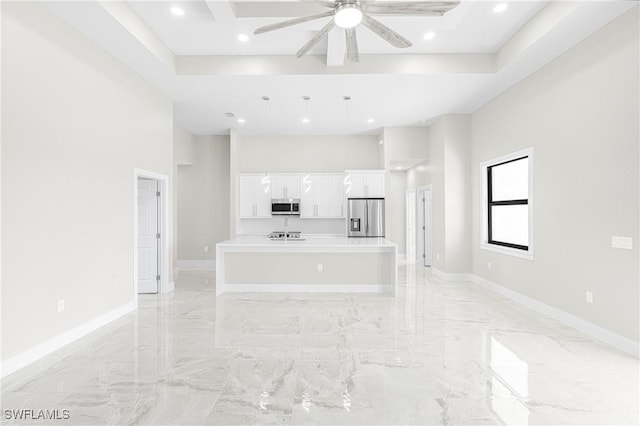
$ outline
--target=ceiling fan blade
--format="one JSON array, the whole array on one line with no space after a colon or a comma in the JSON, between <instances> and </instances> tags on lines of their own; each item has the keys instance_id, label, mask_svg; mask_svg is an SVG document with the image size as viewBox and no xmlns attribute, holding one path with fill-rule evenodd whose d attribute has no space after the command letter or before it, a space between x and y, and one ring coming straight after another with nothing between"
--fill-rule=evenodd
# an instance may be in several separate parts
<instances>
[{"instance_id":1,"label":"ceiling fan blade","mask_svg":"<svg viewBox=\"0 0 640 426\"><path fill-rule=\"evenodd\" d=\"M297 0L304 3L313 3L323 7L334 8L336 7L336 3L334 1L326 0Z\"/></svg>"},{"instance_id":2,"label":"ceiling fan blade","mask_svg":"<svg viewBox=\"0 0 640 426\"><path fill-rule=\"evenodd\" d=\"M402 48L406 48L412 46L411 42L396 32L387 27L377 20L365 14L363 17L362 24L370 30L386 41L390 44L395 47Z\"/></svg>"},{"instance_id":3,"label":"ceiling fan blade","mask_svg":"<svg viewBox=\"0 0 640 426\"><path fill-rule=\"evenodd\" d=\"M255 30L254 34L259 34L295 25L331 16L335 14L335 10L331 10L324 13L320 14L297 18L261 27Z\"/></svg>"},{"instance_id":4,"label":"ceiling fan blade","mask_svg":"<svg viewBox=\"0 0 640 426\"><path fill-rule=\"evenodd\" d=\"M330 30L335 27L335 21L332 19L321 29L319 33L309 40L296 54L298 58L302 56L308 52L312 48L324 37L325 37Z\"/></svg>"},{"instance_id":5,"label":"ceiling fan blade","mask_svg":"<svg viewBox=\"0 0 640 426\"><path fill-rule=\"evenodd\" d=\"M359 62L359 54L357 41L356 30L355 28L345 28L346 36L347 59L352 62Z\"/></svg>"},{"instance_id":6,"label":"ceiling fan blade","mask_svg":"<svg viewBox=\"0 0 640 426\"><path fill-rule=\"evenodd\" d=\"M439 16L443 15L458 5L460 1L433 1L411 2L400 2L378 1L366 6L366 13L385 15L416 15Z\"/></svg>"}]
</instances>

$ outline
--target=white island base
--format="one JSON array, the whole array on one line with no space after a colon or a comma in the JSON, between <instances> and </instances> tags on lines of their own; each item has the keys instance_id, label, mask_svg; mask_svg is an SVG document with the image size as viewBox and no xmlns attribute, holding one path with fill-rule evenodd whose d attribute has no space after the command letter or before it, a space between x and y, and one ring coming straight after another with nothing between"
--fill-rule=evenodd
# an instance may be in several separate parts
<instances>
[{"instance_id":1,"label":"white island base","mask_svg":"<svg viewBox=\"0 0 640 426\"><path fill-rule=\"evenodd\" d=\"M387 293L395 296L397 283L397 244L383 238L358 238L322 237L308 238L304 241L272 241L265 237L240 236L216 245L216 295L228 292L337 292L360 293Z\"/></svg>"}]
</instances>

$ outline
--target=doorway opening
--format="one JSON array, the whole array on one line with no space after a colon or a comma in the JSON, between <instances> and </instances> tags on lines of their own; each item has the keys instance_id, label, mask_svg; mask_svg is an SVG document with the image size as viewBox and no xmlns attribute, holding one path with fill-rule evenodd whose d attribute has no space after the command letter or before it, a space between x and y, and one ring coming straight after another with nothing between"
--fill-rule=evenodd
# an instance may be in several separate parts
<instances>
[{"instance_id":1,"label":"doorway opening","mask_svg":"<svg viewBox=\"0 0 640 426\"><path fill-rule=\"evenodd\" d=\"M136 169L134 169L134 219L134 295L136 299L138 294L159 293L164 293L172 290L172 283L169 278L168 231L169 206L168 199L168 177L157 173Z\"/></svg>"}]
</instances>

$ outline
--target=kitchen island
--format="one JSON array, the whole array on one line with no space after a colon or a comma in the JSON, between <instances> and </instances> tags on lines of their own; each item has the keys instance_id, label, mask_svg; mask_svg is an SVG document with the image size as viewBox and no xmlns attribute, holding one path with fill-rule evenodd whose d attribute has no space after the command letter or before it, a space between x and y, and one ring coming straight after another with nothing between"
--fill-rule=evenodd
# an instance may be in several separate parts
<instances>
[{"instance_id":1,"label":"kitchen island","mask_svg":"<svg viewBox=\"0 0 640 426\"><path fill-rule=\"evenodd\" d=\"M355 238L316 236L305 236L304 240L271 240L265 236L239 236L216 245L216 295L228 292L329 292L388 293L395 296L397 283L397 248L396 244L384 238Z\"/></svg>"}]
</instances>

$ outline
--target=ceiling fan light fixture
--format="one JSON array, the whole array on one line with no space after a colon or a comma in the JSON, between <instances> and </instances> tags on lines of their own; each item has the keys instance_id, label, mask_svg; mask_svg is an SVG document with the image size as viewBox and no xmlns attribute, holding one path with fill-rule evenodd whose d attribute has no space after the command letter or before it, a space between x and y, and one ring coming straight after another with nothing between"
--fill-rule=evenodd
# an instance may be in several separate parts
<instances>
[{"instance_id":1,"label":"ceiling fan light fixture","mask_svg":"<svg viewBox=\"0 0 640 426\"><path fill-rule=\"evenodd\" d=\"M336 9L334 17L335 24L339 27L346 29L356 27L362 20L363 14L360 5L356 3L344 3L339 5Z\"/></svg>"},{"instance_id":2,"label":"ceiling fan light fixture","mask_svg":"<svg viewBox=\"0 0 640 426\"><path fill-rule=\"evenodd\" d=\"M436 33L431 31L424 34L423 38L428 41L434 39L436 34L434 34Z\"/></svg>"},{"instance_id":3,"label":"ceiling fan light fixture","mask_svg":"<svg viewBox=\"0 0 640 426\"><path fill-rule=\"evenodd\" d=\"M501 13L507 10L508 6L508 4L506 3L498 3L493 9L494 13Z\"/></svg>"}]
</instances>

